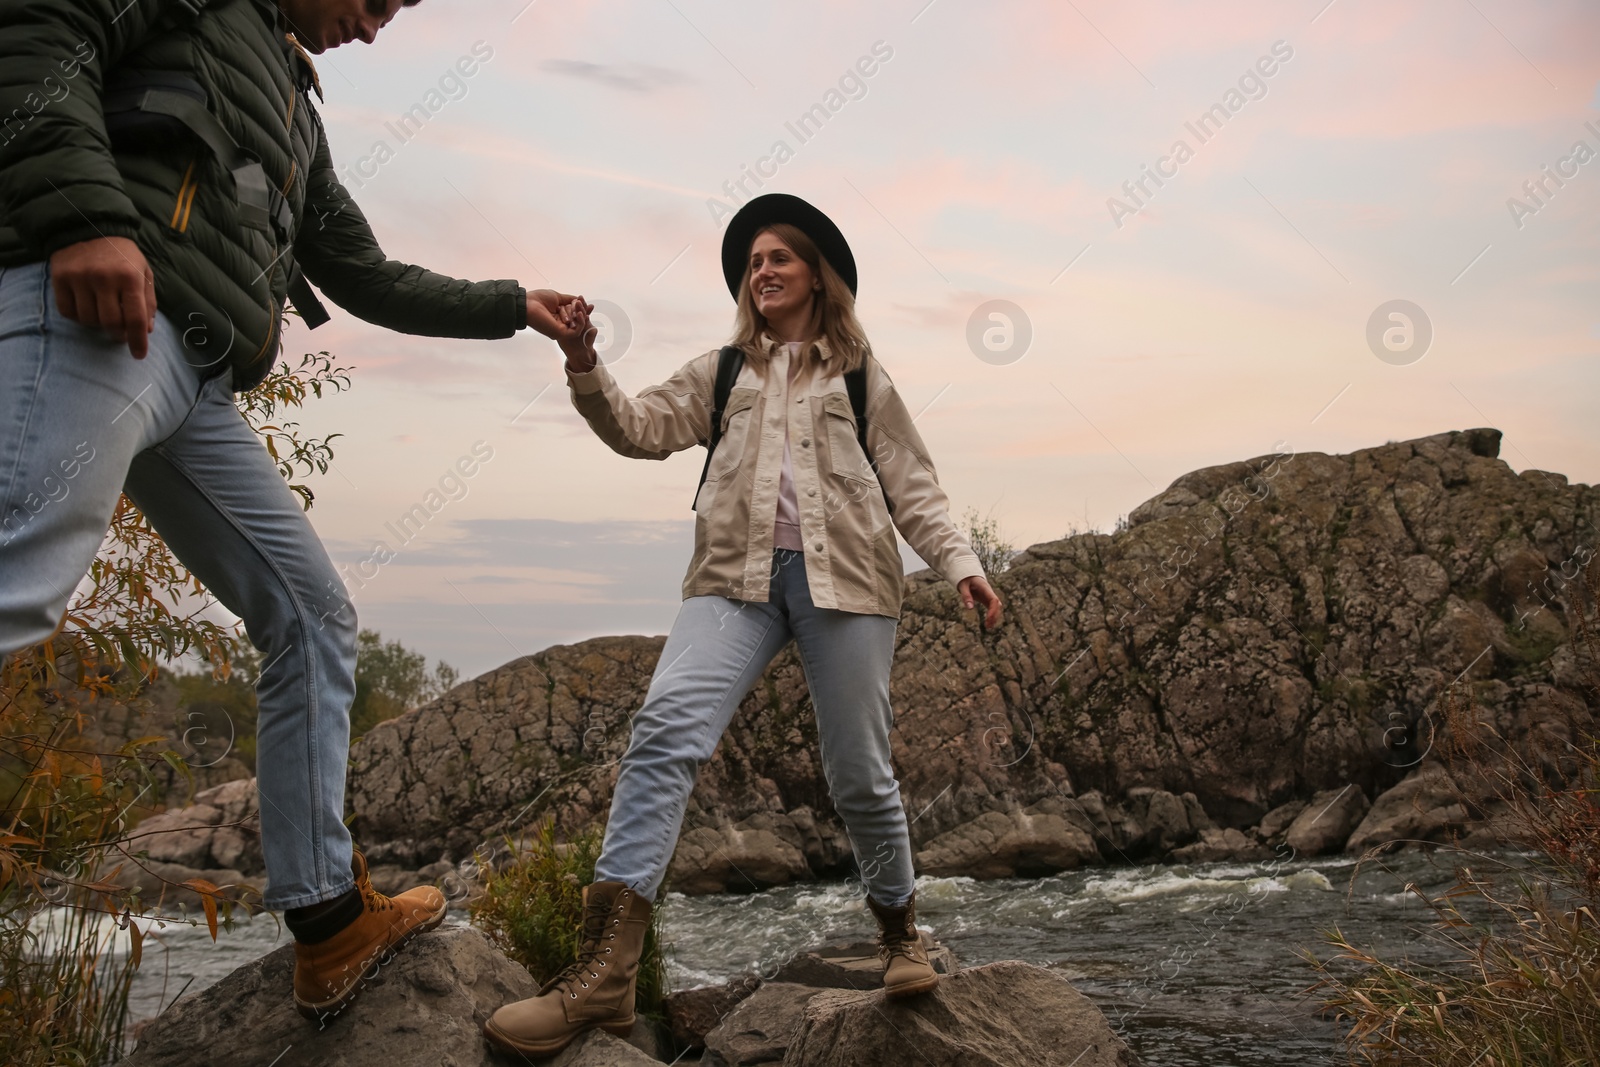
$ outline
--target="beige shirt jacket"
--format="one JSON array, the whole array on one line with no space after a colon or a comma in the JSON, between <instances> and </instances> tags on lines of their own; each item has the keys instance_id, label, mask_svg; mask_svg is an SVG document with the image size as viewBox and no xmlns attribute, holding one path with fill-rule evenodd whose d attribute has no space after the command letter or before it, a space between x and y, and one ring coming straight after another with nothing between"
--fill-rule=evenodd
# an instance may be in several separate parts
<instances>
[{"instance_id":1,"label":"beige shirt jacket","mask_svg":"<svg viewBox=\"0 0 1600 1067\"><path fill-rule=\"evenodd\" d=\"M792 472L799 508L807 582L815 606L899 618L903 593L903 566L894 532L896 526L920 557L952 584L984 573L969 541L950 519L948 498L939 485L932 460L888 374L870 356L867 378L868 447L879 463L876 475L860 447L844 377L828 369L826 340L816 340L824 365L789 385L789 352L766 334L762 337L768 361L746 360L723 413L723 434L696 502L695 549L683 586L683 596L718 595L750 602L767 602L772 571L774 523L786 432L791 444ZM573 404L601 440L622 456L659 459L709 440L709 421L719 351L711 351L687 363L668 379L629 398L602 364L583 374L567 373ZM878 478L895 504L892 522Z\"/></svg>"}]
</instances>

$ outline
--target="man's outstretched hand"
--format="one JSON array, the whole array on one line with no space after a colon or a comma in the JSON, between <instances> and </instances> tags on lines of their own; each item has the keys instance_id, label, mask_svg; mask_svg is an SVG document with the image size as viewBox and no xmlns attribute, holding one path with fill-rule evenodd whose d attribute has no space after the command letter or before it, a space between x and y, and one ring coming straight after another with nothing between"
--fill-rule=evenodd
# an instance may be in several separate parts
<instances>
[{"instance_id":1,"label":"man's outstretched hand","mask_svg":"<svg viewBox=\"0 0 1600 1067\"><path fill-rule=\"evenodd\" d=\"M153 272L135 242L125 237L101 237L73 244L57 251L49 258L50 271L58 310L63 316L85 326L104 330L116 341L125 342L134 358L143 360L148 352L148 335L153 331L156 307Z\"/></svg>"},{"instance_id":2,"label":"man's outstretched hand","mask_svg":"<svg viewBox=\"0 0 1600 1067\"><path fill-rule=\"evenodd\" d=\"M594 306L584 303L581 298L548 289L528 289L526 295L527 317L528 325L547 337L560 342L571 333L571 329L566 323L562 310L573 304L580 304L586 311L592 311Z\"/></svg>"}]
</instances>

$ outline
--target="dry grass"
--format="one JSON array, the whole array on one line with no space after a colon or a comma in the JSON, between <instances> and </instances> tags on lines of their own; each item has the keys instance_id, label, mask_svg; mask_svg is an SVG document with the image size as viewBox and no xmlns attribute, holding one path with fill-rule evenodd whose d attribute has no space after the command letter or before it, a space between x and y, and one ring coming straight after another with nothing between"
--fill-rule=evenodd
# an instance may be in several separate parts
<instances>
[{"instance_id":1,"label":"dry grass","mask_svg":"<svg viewBox=\"0 0 1600 1067\"><path fill-rule=\"evenodd\" d=\"M198 920L156 911L128 876L143 862L140 850L149 843L129 834L136 802L159 784L156 768L182 767L172 752L154 751L161 738L140 739L111 752L97 751L82 735L102 688L62 685L37 657L17 657L0 670L0 1063L17 1067L51 1064L103 1064L121 1057L128 988L141 961L144 937L157 924L192 924ZM235 907L253 903L244 896L194 879L184 886L201 894L205 920L213 936ZM106 695L117 689L114 680L103 680Z\"/></svg>"},{"instance_id":2,"label":"dry grass","mask_svg":"<svg viewBox=\"0 0 1600 1067\"><path fill-rule=\"evenodd\" d=\"M1456 863L1454 886L1434 896L1411 884L1407 887L1428 909L1427 934L1449 950L1443 966L1385 959L1334 932L1324 938L1336 954L1325 960L1306 954L1322 976L1318 986L1324 1006L1350 1025L1345 1041L1352 1062L1384 1065L1427 1064L1445 1067L1600 1064L1600 743L1592 734L1576 745L1568 741L1510 743L1482 718L1470 690L1451 690L1444 699L1445 725L1441 735L1447 765L1458 782L1471 784L1460 800L1497 814L1497 842L1514 856L1503 860L1455 849L1444 854ZM1592 615L1600 587L1599 559L1584 571L1583 588L1569 590L1568 613L1592 708L1600 696L1600 645Z\"/></svg>"}]
</instances>

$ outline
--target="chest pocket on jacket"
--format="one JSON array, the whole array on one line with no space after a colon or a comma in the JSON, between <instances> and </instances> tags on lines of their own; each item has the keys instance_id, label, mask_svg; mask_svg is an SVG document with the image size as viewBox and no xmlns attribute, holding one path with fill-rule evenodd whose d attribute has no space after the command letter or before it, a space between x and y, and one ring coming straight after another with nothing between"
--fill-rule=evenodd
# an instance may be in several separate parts
<instances>
[{"instance_id":1,"label":"chest pocket on jacket","mask_svg":"<svg viewBox=\"0 0 1600 1067\"><path fill-rule=\"evenodd\" d=\"M731 391L727 406L723 413L722 434L707 474L707 481L719 480L738 468L744 457L756 415L755 409L760 393L758 389L738 386Z\"/></svg>"},{"instance_id":2,"label":"chest pocket on jacket","mask_svg":"<svg viewBox=\"0 0 1600 1067\"><path fill-rule=\"evenodd\" d=\"M828 458L831 473L875 488L878 480L859 444L855 416L847 395L843 393L826 393L822 397L824 427L828 443Z\"/></svg>"}]
</instances>

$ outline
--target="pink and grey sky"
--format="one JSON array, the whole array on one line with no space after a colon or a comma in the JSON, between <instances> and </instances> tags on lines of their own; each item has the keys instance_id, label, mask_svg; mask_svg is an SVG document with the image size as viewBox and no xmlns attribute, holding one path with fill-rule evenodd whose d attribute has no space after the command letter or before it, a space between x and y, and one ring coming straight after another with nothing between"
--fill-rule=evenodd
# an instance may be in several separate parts
<instances>
[{"instance_id":1,"label":"pink and grey sky","mask_svg":"<svg viewBox=\"0 0 1600 1067\"><path fill-rule=\"evenodd\" d=\"M927 440L958 518L969 507L994 518L1017 547L1113 522L1189 469L1283 450L1337 452L1474 425L1501 428L1506 462L1591 482L1600 476L1600 440L1593 431L1600 354L1600 7L1576 0L1193 2L742 4L671 0L625 4L503 0L430 0L401 12L372 46L351 45L321 56L322 110L336 161L390 256L465 277L505 277L579 293L617 309L605 359L634 392L726 339L733 311L718 267L722 220L751 192L794 192L828 212L850 240L860 269L859 315ZM548 645L606 633L665 633L679 603L700 449L657 463L623 460L598 443L569 405L555 345L531 332L493 343L392 335L336 310L330 325L288 334L287 353L326 348L354 368L354 388L307 411L308 429L341 432L334 471L317 479L313 522L347 571L363 623L473 674ZM427 522L401 530L398 520L421 503ZM478 448L470 479L445 476ZM990 320L989 301L1018 309Z\"/></svg>"}]
</instances>

